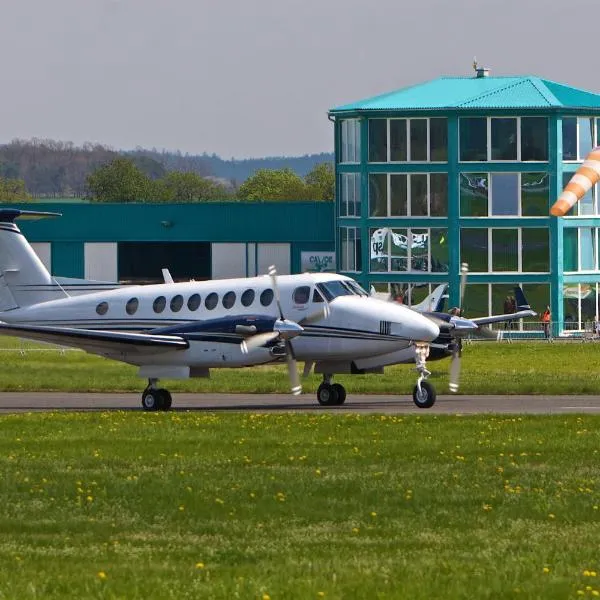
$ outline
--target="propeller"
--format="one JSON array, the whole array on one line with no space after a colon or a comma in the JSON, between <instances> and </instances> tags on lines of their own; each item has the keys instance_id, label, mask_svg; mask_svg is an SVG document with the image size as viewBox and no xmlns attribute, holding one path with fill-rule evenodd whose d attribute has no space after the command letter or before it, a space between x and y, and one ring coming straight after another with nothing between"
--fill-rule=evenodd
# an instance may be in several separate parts
<instances>
[{"instance_id":1,"label":"propeller","mask_svg":"<svg viewBox=\"0 0 600 600\"><path fill-rule=\"evenodd\" d=\"M478 328L476 324L462 317L464 297L468 272L468 264L463 262L460 269L460 278L459 299L458 314L451 317L450 321L453 326L452 334L455 338L455 342L451 346L451 362L449 376L449 389L452 393L456 393L459 388L459 384L461 364L462 340L460 336L461 333L468 333Z\"/></svg>"}]
</instances>

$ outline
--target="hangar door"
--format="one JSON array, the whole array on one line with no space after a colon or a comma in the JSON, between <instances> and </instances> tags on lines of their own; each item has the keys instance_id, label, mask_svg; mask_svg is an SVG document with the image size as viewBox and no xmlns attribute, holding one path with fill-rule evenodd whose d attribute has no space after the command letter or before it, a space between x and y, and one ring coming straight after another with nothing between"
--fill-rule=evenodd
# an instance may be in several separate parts
<instances>
[{"instance_id":1,"label":"hangar door","mask_svg":"<svg viewBox=\"0 0 600 600\"><path fill-rule=\"evenodd\" d=\"M163 281L162 268L168 268L175 281L200 280L211 279L211 244L206 242L122 242L118 244L118 274L120 282L145 283L158 283Z\"/></svg>"}]
</instances>

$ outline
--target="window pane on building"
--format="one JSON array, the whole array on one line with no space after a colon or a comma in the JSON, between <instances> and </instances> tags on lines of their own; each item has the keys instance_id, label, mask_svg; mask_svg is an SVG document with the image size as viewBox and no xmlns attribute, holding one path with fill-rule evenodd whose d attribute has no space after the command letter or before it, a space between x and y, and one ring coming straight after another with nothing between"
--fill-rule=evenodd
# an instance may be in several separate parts
<instances>
[{"instance_id":1,"label":"window pane on building","mask_svg":"<svg viewBox=\"0 0 600 600\"><path fill-rule=\"evenodd\" d=\"M565 228L563 231L563 269L565 272L578 271L578 232L577 228Z\"/></svg>"},{"instance_id":2,"label":"window pane on building","mask_svg":"<svg viewBox=\"0 0 600 600\"><path fill-rule=\"evenodd\" d=\"M581 325L582 329L588 328L590 330L593 326L593 322L598 320L597 295L597 290L595 281L588 283L580 283L580 303Z\"/></svg>"},{"instance_id":3,"label":"window pane on building","mask_svg":"<svg viewBox=\"0 0 600 600\"><path fill-rule=\"evenodd\" d=\"M572 284L565 284L563 287L563 312L564 322L563 326L565 330L574 330L579 329L579 301L580 293L579 284L576 283ZM583 292L585 294L585 287Z\"/></svg>"},{"instance_id":4,"label":"window pane on building","mask_svg":"<svg viewBox=\"0 0 600 600\"><path fill-rule=\"evenodd\" d=\"M340 216L360 216L360 174L356 173L343 173L340 177Z\"/></svg>"},{"instance_id":5,"label":"window pane on building","mask_svg":"<svg viewBox=\"0 0 600 600\"><path fill-rule=\"evenodd\" d=\"M431 269L431 272L449 272L448 264L449 264L448 238L447 229L443 228L431 228L430 233Z\"/></svg>"},{"instance_id":6,"label":"window pane on building","mask_svg":"<svg viewBox=\"0 0 600 600\"><path fill-rule=\"evenodd\" d=\"M491 160L508 160L517 161L517 118L491 118Z\"/></svg>"},{"instance_id":7,"label":"window pane on building","mask_svg":"<svg viewBox=\"0 0 600 600\"><path fill-rule=\"evenodd\" d=\"M575 216L579 215L579 208L580 202L576 202L567 212L565 216ZM571 172L563 172L563 190L569 182L573 175L574 175L575 171Z\"/></svg>"},{"instance_id":8,"label":"window pane on building","mask_svg":"<svg viewBox=\"0 0 600 600\"><path fill-rule=\"evenodd\" d=\"M407 175L401 174L392 174L390 177L390 216L407 216Z\"/></svg>"},{"instance_id":9,"label":"window pane on building","mask_svg":"<svg viewBox=\"0 0 600 600\"><path fill-rule=\"evenodd\" d=\"M414 174L410 176L411 216L428 216L427 203L427 174Z\"/></svg>"},{"instance_id":10,"label":"window pane on building","mask_svg":"<svg viewBox=\"0 0 600 600\"><path fill-rule=\"evenodd\" d=\"M448 127L446 118L430 118L430 161L447 162L447 152L448 140L447 135Z\"/></svg>"},{"instance_id":11,"label":"window pane on building","mask_svg":"<svg viewBox=\"0 0 600 600\"><path fill-rule=\"evenodd\" d=\"M430 176L430 216L447 216L448 212L448 177L446 173L432 173Z\"/></svg>"},{"instance_id":12,"label":"window pane on building","mask_svg":"<svg viewBox=\"0 0 600 600\"><path fill-rule=\"evenodd\" d=\"M388 271L389 247L388 230L385 228L380 228L378 229L371 229L369 233L370 251L370 264L369 268L371 272Z\"/></svg>"},{"instance_id":13,"label":"window pane on building","mask_svg":"<svg viewBox=\"0 0 600 600\"><path fill-rule=\"evenodd\" d=\"M406 119L390 119L390 160L403 162L407 161L407 123Z\"/></svg>"},{"instance_id":14,"label":"window pane on building","mask_svg":"<svg viewBox=\"0 0 600 600\"><path fill-rule=\"evenodd\" d=\"M492 229L492 271L518 271L518 229Z\"/></svg>"},{"instance_id":15,"label":"window pane on building","mask_svg":"<svg viewBox=\"0 0 600 600\"><path fill-rule=\"evenodd\" d=\"M464 228L460 231L461 239L461 262L466 262L471 272L488 272L488 230L483 228L471 229Z\"/></svg>"},{"instance_id":16,"label":"window pane on building","mask_svg":"<svg viewBox=\"0 0 600 600\"><path fill-rule=\"evenodd\" d=\"M465 217L470 216L475 217L488 215L488 175L483 173L478 174L474 173L460 173L460 200L461 216Z\"/></svg>"},{"instance_id":17,"label":"window pane on building","mask_svg":"<svg viewBox=\"0 0 600 600\"><path fill-rule=\"evenodd\" d=\"M521 117L521 161L548 161L548 122L546 117Z\"/></svg>"},{"instance_id":18,"label":"window pane on building","mask_svg":"<svg viewBox=\"0 0 600 600\"><path fill-rule=\"evenodd\" d=\"M551 303L550 296L550 288L548 284L523 284L521 287L532 309L538 312L538 316L526 318L526 321L530 321L539 322L540 316L548 305Z\"/></svg>"},{"instance_id":19,"label":"window pane on building","mask_svg":"<svg viewBox=\"0 0 600 600\"><path fill-rule=\"evenodd\" d=\"M577 160L577 118L565 117L562 119L563 153L563 160Z\"/></svg>"},{"instance_id":20,"label":"window pane on building","mask_svg":"<svg viewBox=\"0 0 600 600\"><path fill-rule=\"evenodd\" d=\"M487 118L460 118L460 161L487 161Z\"/></svg>"},{"instance_id":21,"label":"window pane on building","mask_svg":"<svg viewBox=\"0 0 600 600\"><path fill-rule=\"evenodd\" d=\"M578 118L579 138L579 158L582 160L586 158L593 148L593 141L594 119L590 118Z\"/></svg>"},{"instance_id":22,"label":"window pane on building","mask_svg":"<svg viewBox=\"0 0 600 600\"><path fill-rule=\"evenodd\" d=\"M356 119L348 119L341 122L341 138L340 142L341 150L341 162L360 162L360 121Z\"/></svg>"},{"instance_id":23,"label":"window pane on building","mask_svg":"<svg viewBox=\"0 0 600 600\"><path fill-rule=\"evenodd\" d=\"M596 242L595 229L588 227L583 227L579 229L580 259L580 270L584 271L596 269Z\"/></svg>"},{"instance_id":24,"label":"window pane on building","mask_svg":"<svg viewBox=\"0 0 600 600\"><path fill-rule=\"evenodd\" d=\"M491 175L491 189L492 195L491 214L495 216L502 216L504 215L517 216L519 208L519 188L518 175L515 173L495 173Z\"/></svg>"},{"instance_id":25,"label":"window pane on building","mask_svg":"<svg viewBox=\"0 0 600 600\"><path fill-rule=\"evenodd\" d=\"M408 268L408 245L409 247L408 233L409 233L407 229L392 229L389 236L391 243L391 271L406 271Z\"/></svg>"},{"instance_id":26,"label":"window pane on building","mask_svg":"<svg viewBox=\"0 0 600 600\"><path fill-rule=\"evenodd\" d=\"M475 318L489 315L489 288L488 284L477 284L467 283L465 290L463 302L463 309L464 315L468 318Z\"/></svg>"},{"instance_id":27,"label":"window pane on building","mask_svg":"<svg viewBox=\"0 0 600 600\"><path fill-rule=\"evenodd\" d=\"M522 250L522 272L549 272L549 234L547 228L522 228L522 242L521 246Z\"/></svg>"},{"instance_id":28,"label":"window pane on building","mask_svg":"<svg viewBox=\"0 0 600 600\"><path fill-rule=\"evenodd\" d=\"M515 292L514 288L518 283L508 283L504 284L495 284L491 285L491 308L492 314L506 314L514 311ZM511 325L508 321L502 325L502 329L511 329L516 328L516 324Z\"/></svg>"},{"instance_id":29,"label":"window pane on building","mask_svg":"<svg viewBox=\"0 0 600 600\"><path fill-rule=\"evenodd\" d=\"M411 265L411 270L429 272L429 231L426 229L413 229L409 231L408 237L411 253L410 263Z\"/></svg>"},{"instance_id":30,"label":"window pane on building","mask_svg":"<svg viewBox=\"0 0 600 600\"><path fill-rule=\"evenodd\" d=\"M410 161L427 161L427 119L410 119Z\"/></svg>"},{"instance_id":31,"label":"window pane on building","mask_svg":"<svg viewBox=\"0 0 600 600\"><path fill-rule=\"evenodd\" d=\"M369 215L372 217L380 217L387 216L387 174L371 174L369 177Z\"/></svg>"},{"instance_id":32,"label":"window pane on building","mask_svg":"<svg viewBox=\"0 0 600 600\"><path fill-rule=\"evenodd\" d=\"M369 119L368 123L369 133L369 162L387 162L387 119Z\"/></svg>"},{"instance_id":33,"label":"window pane on building","mask_svg":"<svg viewBox=\"0 0 600 600\"><path fill-rule=\"evenodd\" d=\"M521 173L521 211L523 216L547 216L549 209L549 177L547 173Z\"/></svg>"}]
</instances>

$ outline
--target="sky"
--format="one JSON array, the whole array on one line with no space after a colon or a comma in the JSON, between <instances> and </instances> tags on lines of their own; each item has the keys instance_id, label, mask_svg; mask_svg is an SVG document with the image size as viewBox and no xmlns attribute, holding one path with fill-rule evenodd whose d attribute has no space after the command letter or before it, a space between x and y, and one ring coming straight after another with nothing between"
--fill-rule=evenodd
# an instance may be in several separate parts
<instances>
[{"instance_id":1,"label":"sky","mask_svg":"<svg viewBox=\"0 0 600 600\"><path fill-rule=\"evenodd\" d=\"M157 148L193 153L216 153L225 159L330 152L333 147L333 128L326 115L330 108L442 76L471 76L473 56L494 75L535 75L599 93L597 0L572 0L567 4L550 0L219 0L0 0L0 144L14 139L47 138L77 143L98 142L116 149Z\"/></svg>"}]
</instances>

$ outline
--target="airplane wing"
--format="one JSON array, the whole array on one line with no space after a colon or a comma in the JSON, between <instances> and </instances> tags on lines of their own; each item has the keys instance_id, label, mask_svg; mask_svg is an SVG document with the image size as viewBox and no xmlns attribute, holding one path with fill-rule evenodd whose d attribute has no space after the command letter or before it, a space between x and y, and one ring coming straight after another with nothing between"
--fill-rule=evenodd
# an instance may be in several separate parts
<instances>
[{"instance_id":1,"label":"airplane wing","mask_svg":"<svg viewBox=\"0 0 600 600\"><path fill-rule=\"evenodd\" d=\"M79 348L94 354L107 355L112 355L123 352L145 354L154 354L171 350L186 350L190 345L182 336L108 331L99 331L47 326L12 325L0 323L0 335L4 335L30 339L65 346Z\"/></svg>"},{"instance_id":2,"label":"airplane wing","mask_svg":"<svg viewBox=\"0 0 600 600\"><path fill-rule=\"evenodd\" d=\"M527 317L532 317L537 315L536 311L530 310L522 310L514 313L505 314L499 315L492 315L484 317L474 318L468 319L478 325L484 325L492 323L512 321Z\"/></svg>"}]
</instances>

